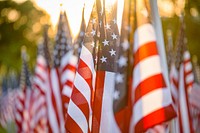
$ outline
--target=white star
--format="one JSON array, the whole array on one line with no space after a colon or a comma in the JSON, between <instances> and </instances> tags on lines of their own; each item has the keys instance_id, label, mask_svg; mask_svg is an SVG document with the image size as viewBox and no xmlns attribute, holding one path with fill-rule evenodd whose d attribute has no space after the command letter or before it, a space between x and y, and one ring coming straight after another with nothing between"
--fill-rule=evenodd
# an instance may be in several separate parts
<instances>
[{"instance_id":1,"label":"white star","mask_svg":"<svg viewBox=\"0 0 200 133\"><path fill-rule=\"evenodd\" d=\"M92 42L91 45L93 48L95 43L93 42Z\"/></svg>"},{"instance_id":2,"label":"white star","mask_svg":"<svg viewBox=\"0 0 200 133\"><path fill-rule=\"evenodd\" d=\"M127 58L123 56L119 56L121 57L118 59L118 64L120 67L127 66Z\"/></svg>"},{"instance_id":3,"label":"white star","mask_svg":"<svg viewBox=\"0 0 200 133\"><path fill-rule=\"evenodd\" d=\"M102 56L100 60L103 62L101 63L106 62L107 62L107 57Z\"/></svg>"},{"instance_id":4,"label":"white star","mask_svg":"<svg viewBox=\"0 0 200 133\"><path fill-rule=\"evenodd\" d=\"M114 33L110 36L112 36L113 40L116 39L117 39L117 35Z\"/></svg>"},{"instance_id":5,"label":"white star","mask_svg":"<svg viewBox=\"0 0 200 133\"><path fill-rule=\"evenodd\" d=\"M96 33L96 31L92 29L92 32L91 33L93 37Z\"/></svg>"},{"instance_id":6,"label":"white star","mask_svg":"<svg viewBox=\"0 0 200 133\"><path fill-rule=\"evenodd\" d=\"M115 78L116 82L117 83L123 83L123 81L124 75L119 73L117 74L116 75L116 80Z\"/></svg>"},{"instance_id":7,"label":"white star","mask_svg":"<svg viewBox=\"0 0 200 133\"><path fill-rule=\"evenodd\" d=\"M113 96L114 100L120 99L119 98L120 96L118 95L120 95L119 91L115 90L117 91L114 91L114 95Z\"/></svg>"},{"instance_id":8,"label":"white star","mask_svg":"<svg viewBox=\"0 0 200 133\"><path fill-rule=\"evenodd\" d=\"M115 52L112 48L109 52L110 52L111 56L116 55L116 50Z\"/></svg>"},{"instance_id":9,"label":"white star","mask_svg":"<svg viewBox=\"0 0 200 133\"><path fill-rule=\"evenodd\" d=\"M96 19L94 18L91 20L92 24L95 24L96 23Z\"/></svg>"},{"instance_id":10,"label":"white star","mask_svg":"<svg viewBox=\"0 0 200 133\"><path fill-rule=\"evenodd\" d=\"M115 18L112 20L114 23L115 24L117 24L117 20Z\"/></svg>"},{"instance_id":11,"label":"white star","mask_svg":"<svg viewBox=\"0 0 200 133\"><path fill-rule=\"evenodd\" d=\"M105 26L105 28L108 29L106 30L111 29L111 25L108 24L108 22Z\"/></svg>"},{"instance_id":12,"label":"white star","mask_svg":"<svg viewBox=\"0 0 200 133\"><path fill-rule=\"evenodd\" d=\"M128 40L123 40L125 41L121 44L122 46L124 51L128 50L129 46L129 44Z\"/></svg>"},{"instance_id":13,"label":"white star","mask_svg":"<svg viewBox=\"0 0 200 133\"><path fill-rule=\"evenodd\" d=\"M109 45L109 41L107 41L106 38L102 43L105 45L103 46Z\"/></svg>"}]
</instances>

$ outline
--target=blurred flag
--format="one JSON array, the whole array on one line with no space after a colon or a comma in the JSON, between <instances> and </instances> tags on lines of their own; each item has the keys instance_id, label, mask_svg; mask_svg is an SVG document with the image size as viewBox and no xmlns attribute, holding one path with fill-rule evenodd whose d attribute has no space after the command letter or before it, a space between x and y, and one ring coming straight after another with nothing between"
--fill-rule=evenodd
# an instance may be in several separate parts
<instances>
[{"instance_id":1,"label":"blurred flag","mask_svg":"<svg viewBox=\"0 0 200 133\"><path fill-rule=\"evenodd\" d=\"M45 51L48 51L48 48L47 50L43 50L45 49L45 44L39 44L38 47L38 53L36 62L35 73L33 80L33 89L34 87L33 95L33 99L32 97L33 102L31 110L31 115L33 116L32 123L32 127L35 133L36 132L44 132L44 133L48 131L48 126L47 119L48 121L47 104L46 91L49 91L48 84L48 65L47 60L45 57ZM44 40L48 39L47 36L47 27L45 27L44 32ZM44 41L43 43L48 43Z\"/></svg>"},{"instance_id":2,"label":"blurred flag","mask_svg":"<svg viewBox=\"0 0 200 133\"><path fill-rule=\"evenodd\" d=\"M65 78L71 73L67 73L66 69L69 61L73 52L71 50L73 49L72 44L71 35L67 18L66 14L64 11L60 11L60 16L58 24L58 29L56 37L56 42L54 50L54 63L53 67L50 72L50 86L52 89L53 105L55 110L56 116L56 128L53 128L54 132L60 132L64 133L65 131L64 123L65 125L64 118L64 112L66 112L66 108L67 109L65 105L66 104L65 93L67 91L63 91L63 88L65 84L68 84L68 79ZM52 126L55 126L55 121L52 121Z\"/></svg>"},{"instance_id":3,"label":"blurred flag","mask_svg":"<svg viewBox=\"0 0 200 133\"><path fill-rule=\"evenodd\" d=\"M179 107L179 118L180 132L185 132L192 133L194 131L192 125L191 117L190 115L189 104L188 93L189 89L192 89L193 81L194 79L192 71L192 66L190 60L190 55L188 51L184 51L183 56L183 61L180 66L179 73Z\"/></svg>"},{"instance_id":4,"label":"blurred flag","mask_svg":"<svg viewBox=\"0 0 200 133\"><path fill-rule=\"evenodd\" d=\"M160 61L160 59L157 47L155 34L153 26L149 23L148 16L148 12L144 1L138 0L136 2L136 8L137 28L135 32L134 39L134 59L133 82L133 95L134 101L133 108L132 123L133 129L130 131L139 132L143 132L150 128L154 127L154 126L162 124L170 120L176 116L176 114L173 108L172 103L170 91L167 87L164 79Z\"/></svg>"},{"instance_id":5,"label":"blurred flag","mask_svg":"<svg viewBox=\"0 0 200 133\"><path fill-rule=\"evenodd\" d=\"M16 94L16 90L8 90L8 92L9 93L2 93L4 94L0 96L0 125L5 128L14 120L14 106ZM7 88L8 89L7 86L6 84L5 86L5 79L3 79L3 81L2 86Z\"/></svg>"},{"instance_id":6,"label":"blurred flag","mask_svg":"<svg viewBox=\"0 0 200 133\"><path fill-rule=\"evenodd\" d=\"M27 59L26 51L24 47L22 47L22 67L20 81L20 90L18 92L15 102L15 119L17 127L17 132L22 132L27 133L31 131L30 123L31 119L30 111L31 107L31 97L32 91L31 87L30 76L28 68Z\"/></svg>"}]
</instances>

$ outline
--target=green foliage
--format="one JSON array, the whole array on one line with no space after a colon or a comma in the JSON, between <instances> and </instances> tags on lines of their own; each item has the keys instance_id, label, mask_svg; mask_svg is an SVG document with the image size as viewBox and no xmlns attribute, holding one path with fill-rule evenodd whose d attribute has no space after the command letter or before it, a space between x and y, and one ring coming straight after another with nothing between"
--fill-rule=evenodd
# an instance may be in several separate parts
<instances>
[{"instance_id":1,"label":"green foliage","mask_svg":"<svg viewBox=\"0 0 200 133\"><path fill-rule=\"evenodd\" d=\"M0 68L3 64L4 65L9 69L13 69L19 72L21 67L21 46L24 45L27 47L27 51L30 57L30 61L32 69L35 61L36 53L37 46L38 40L41 36L42 25L41 20L42 19L43 19L43 21L46 14L42 11L38 10L31 1L26 1L23 3L18 3L8 0L10 1L0 1L0 15L1 13L0 22Z\"/></svg>"}]
</instances>

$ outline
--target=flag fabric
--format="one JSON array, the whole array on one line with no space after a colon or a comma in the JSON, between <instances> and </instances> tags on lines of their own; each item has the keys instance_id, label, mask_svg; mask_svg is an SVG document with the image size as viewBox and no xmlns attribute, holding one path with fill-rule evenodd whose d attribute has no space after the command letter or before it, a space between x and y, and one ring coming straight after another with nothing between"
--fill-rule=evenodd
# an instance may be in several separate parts
<instances>
[{"instance_id":1,"label":"flag fabric","mask_svg":"<svg viewBox=\"0 0 200 133\"><path fill-rule=\"evenodd\" d=\"M148 13L143 1L137 1L136 7L137 11L137 24L138 26L135 32L134 39L134 59L133 82L132 90L134 101L133 107L132 124L131 131L138 132L142 132L147 131L147 129L155 127L157 125L159 125L172 119L176 116L176 114L172 105L171 95L169 89L166 85L163 75L161 64L156 42L155 32L153 27L148 21L147 16L148 18Z\"/></svg>"},{"instance_id":2,"label":"flag fabric","mask_svg":"<svg viewBox=\"0 0 200 133\"><path fill-rule=\"evenodd\" d=\"M54 50L54 65L52 69L51 67L50 74L50 80L49 78L50 83L50 87L52 91L51 96L52 94L53 105L55 113L56 119L56 123L55 125L55 121L52 121L51 124L52 128L53 126L55 127L56 126L56 128L51 129L55 131L52 132L60 132L64 133L65 131L65 126L64 128L65 123L64 118L64 112L66 112L67 106L64 105L67 103L65 93L68 91L63 91L63 89L64 85L68 85L68 79L66 78L68 74L70 74L71 73L65 69L69 66L67 66L72 54L72 47L70 31L68 22L67 17L65 12L61 11L59 20L58 29L56 37L56 42ZM73 61L69 62L72 63L73 63Z\"/></svg>"},{"instance_id":3,"label":"flag fabric","mask_svg":"<svg viewBox=\"0 0 200 133\"><path fill-rule=\"evenodd\" d=\"M31 125L35 133L36 132L47 132L48 130L47 122L48 116L47 112L46 93L47 89L48 73L47 64L44 55L44 44L40 44L38 47L38 54L36 62L35 73L33 80L33 88L34 88L33 92L32 103L31 114L33 117L32 121L32 125Z\"/></svg>"},{"instance_id":4,"label":"flag fabric","mask_svg":"<svg viewBox=\"0 0 200 133\"><path fill-rule=\"evenodd\" d=\"M0 125L5 128L6 128L7 125L14 120L14 106L16 95L16 90L11 90L9 91L8 92L8 93L1 96L0 99Z\"/></svg>"},{"instance_id":5,"label":"flag fabric","mask_svg":"<svg viewBox=\"0 0 200 133\"><path fill-rule=\"evenodd\" d=\"M78 58L80 57L80 53L83 42L83 39L85 31L85 26L84 13L84 9L83 7L82 16L82 21L80 29L80 31L77 38L76 37L75 42L72 47L61 59L61 81L63 85L62 88L62 101L64 105L63 107L64 109L64 115L65 113L66 115L68 106L72 91L74 78L75 78L76 68L77 70ZM68 37L67 35L67 38L70 38L70 33ZM66 44L68 45L72 45L73 44ZM67 29L70 30L69 28ZM67 26L69 27L69 25Z\"/></svg>"},{"instance_id":6,"label":"flag fabric","mask_svg":"<svg viewBox=\"0 0 200 133\"><path fill-rule=\"evenodd\" d=\"M127 90L124 88L126 85L126 75L123 73L128 65L127 55L121 54L128 49L129 45L127 40L123 38L124 40L120 44L120 38L117 23L117 3L110 5L104 1L97 0L94 4L92 11L87 29L85 35L80 57L79 63L74 82L74 86L68 108L66 125L67 131L72 132L121 132L120 126L118 124L115 118L115 113L121 111L127 104L126 98L127 94ZM119 123L122 124L123 122Z\"/></svg>"},{"instance_id":7,"label":"flag fabric","mask_svg":"<svg viewBox=\"0 0 200 133\"><path fill-rule=\"evenodd\" d=\"M188 88L189 90L193 81L192 80L191 71L188 69L191 69L191 64L188 64L188 60L189 54L188 52L184 52L184 60L180 67L179 78L179 118L180 132L185 132L192 133L193 131L193 129L191 119L189 107L188 98Z\"/></svg>"},{"instance_id":8,"label":"flag fabric","mask_svg":"<svg viewBox=\"0 0 200 133\"><path fill-rule=\"evenodd\" d=\"M171 64L170 75L170 86L171 90L172 98L174 105L174 106L177 110L178 106L177 108L178 104L178 96L179 96L178 92L178 88L179 76L179 72L178 72L174 63Z\"/></svg>"},{"instance_id":9,"label":"flag fabric","mask_svg":"<svg viewBox=\"0 0 200 133\"><path fill-rule=\"evenodd\" d=\"M29 78L30 78L27 62L27 56L25 50L22 50L22 68L20 82L20 90L17 95L15 106L15 119L17 126L17 132L22 132L26 133L31 132L31 124L30 126L31 118L30 112L31 106L31 99L32 95L31 83Z\"/></svg>"},{"instance_id":10,"label":"flag fabric","mask_svg":"<svg viewBox=\"0 0 200 133\"><path fill-rule=\"evenodd\" d=\"M91 127L89 123L89 119L91 119L92 110L92 97L94 89L94 84L96 72L95 69L95 61L93 57L94 53L93 51L95 46L93 35L94 36L96 35L96 31L95 31L98 24L96 21L97 17L95 4L94 4L88 26L85 34L88 38L84 40L81 51L80 56L79 62L74 81L73 86L73 88L67 112L66 124L66 128L67 132L83 132L87 133L90 132Z\"/></svg>"}]
</instances>

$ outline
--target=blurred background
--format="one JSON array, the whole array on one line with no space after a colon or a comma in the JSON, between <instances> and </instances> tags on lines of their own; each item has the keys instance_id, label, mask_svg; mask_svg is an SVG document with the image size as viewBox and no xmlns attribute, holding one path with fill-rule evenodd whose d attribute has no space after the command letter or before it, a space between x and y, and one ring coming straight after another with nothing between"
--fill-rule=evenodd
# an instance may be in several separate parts
<instances>
[{"instance_id":1,"label":"blurred background","mask_svg":"<svg viewBox=\"0 0 200 133\"><path fill-rule=\"evenodd\" d=\"M85 15L86 24L88 22L93 2L93 0L26 0L0 0L0 66L0 95L1 97L3 78L7 75L20 75L21 67L21 48L24 44L27 48L27 52L29 56L29 67L32 73L35 65L37 52L37 47L39 43L41 43L43 32L44 25L49 25L48 35L50 40L50 48L53 48L54 40L57 28L56 29L59 16L60 10L66 10L72 34L75 39L78 33L80 28L82 11L85 2ZM162 22L164 37L166 47L167 49L168 39L167 35L171 34L173 41L173 45L175 45L179 29L180 23L180 16L182 11L184 11L184 18L186 26L186 33L188 48L191 54L192 58L199 62L198 59L200 60L200 0L158 0L159 11ZM15 125L11 124L8 131L10 132L14 132L14 126ZM4 129L0 128L0 132L6 132ZM61 7L59 4L63 3ZM118 0L122 2L124 0Z\"/></svg>"},{"instance_id":2,"label":"blurred background","mask_svg":"<svg viewBox=\"0 0 200 133\"><path fill-rule=\"evenodd\" d=\"M72 32L74 38L78 32L80 26L82 9L85 2L86 8L85 15L86 21L88 20L90 13L90 9L86 7L92 7L91 6L93 0L67 0L63 1L59 0L55 1L39 0L6 0L4 1L0 1L0 62L0 83L2 78L2 77L8 73L13 72L19 74L21 66L21 59L20 50L22 45L25 45L27 47L27 51L29 55L29 66L31 70L33 70L35 63L37 47L41 39L43 31L43 26L46 24L50 25L49 32L49 37L52 43L51 47L53 47L56 28L60 10L66 10L69 20ZM186 29L186 33L188 44L189 51L190 51L192 56L200 59L200 0L158 0L159 11L162 21L163 30L164 34L165 44L167 44L167 31L170 30L173 38L173 44L175 44L176 37L178 33L179 25L179 16L184 9L185 17ZM62 7L60 7L60 3L64 3Z\"/></svg>"}]
</instances>

